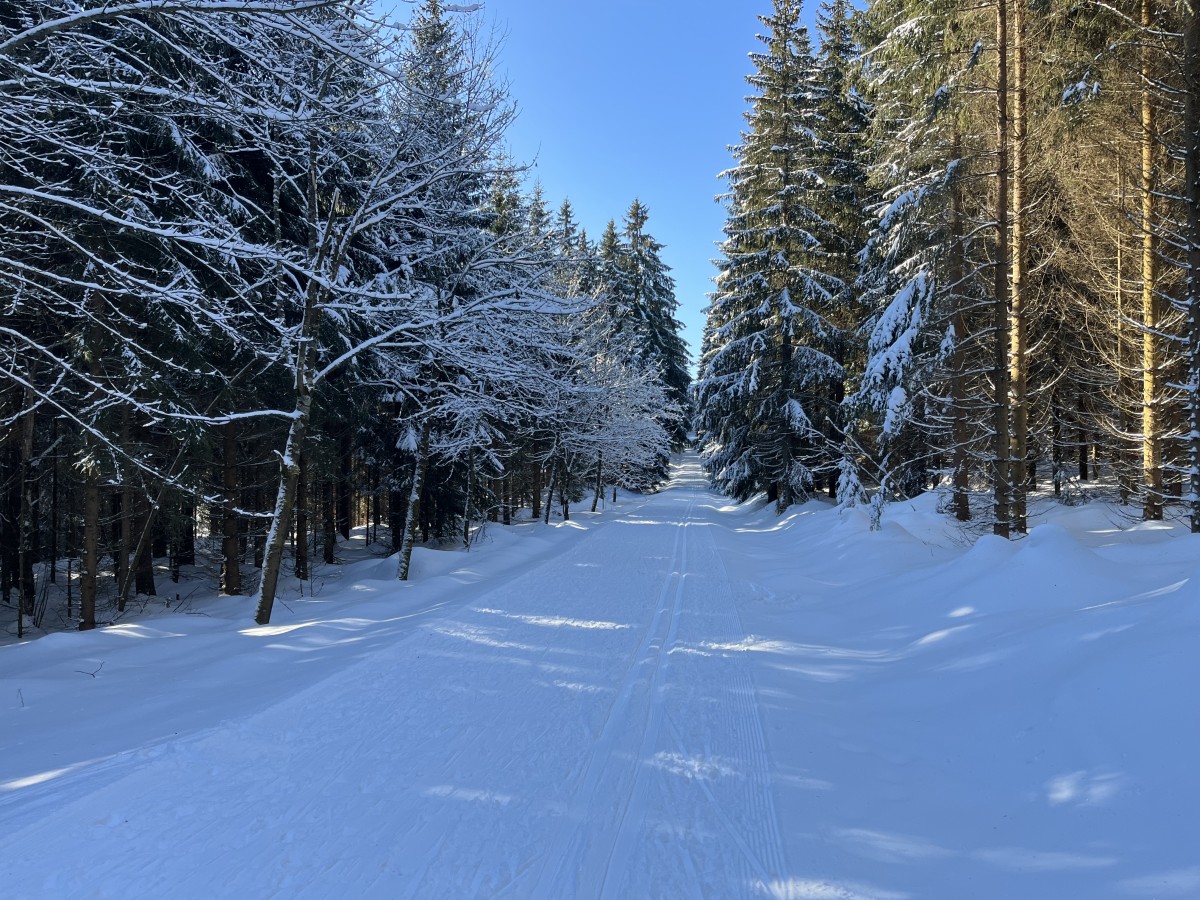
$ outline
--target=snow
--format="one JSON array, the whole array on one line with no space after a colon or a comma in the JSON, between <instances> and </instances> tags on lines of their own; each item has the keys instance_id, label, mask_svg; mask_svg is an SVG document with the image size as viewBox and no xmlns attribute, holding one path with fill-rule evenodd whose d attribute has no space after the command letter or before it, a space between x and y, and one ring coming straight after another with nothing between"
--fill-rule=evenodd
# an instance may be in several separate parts
<instances>
[{"instance_id":1,"label":"snow","mask_svg":"<svg viewBox=\"0 0 1200 900\"><path fill-rule=\"evenodd\" d=\"M761 500L738 505L707 490L694 455L677 464L670 489L552 525L492 526L470 553L417 549L411 583L394 582L394 560L349 561L312 596L283 595L271 626L254 627L246 598L198 599L86 634L58 634L0 648L0 873L6 897L639 897L934 898L1196 897L1200 892L1200 785L1193 763L1200 728L1193 691L1200 675L1200 539L1169 523L1131 524L1112 506L1035 504L1032 534L1017 542L973 536L936 511L936 496L890 506L877 533L865 510L812 501L777 518Z\"/></svg>"}]
</instances>

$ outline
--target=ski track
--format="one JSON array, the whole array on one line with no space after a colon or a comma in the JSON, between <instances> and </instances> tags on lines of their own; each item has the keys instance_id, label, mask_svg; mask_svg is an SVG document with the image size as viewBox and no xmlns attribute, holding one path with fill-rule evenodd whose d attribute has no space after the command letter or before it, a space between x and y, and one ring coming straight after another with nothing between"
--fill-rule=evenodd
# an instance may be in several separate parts
<instances>
[{"instance_id":1,"label":"ski track","mask_svg":"<svg viewBox=\"0 0 1200 900\"><path fill-rule=\"evenodd\" d=\"M87 794L84 779L71 779L72 796L6 835L0 874L6 897L414 897L758 897L787 882L787 862L774 805L771 756L764 736L751 664L734 598L747 587L732 583L713 537L721 516L693 455L677 466L672 487L570 546L565 552L415 627L406 637L259 714L193 736L136 752L139 766ZM86 882L22 866L21 859L90 855Z\"/></svg>"}]
</instances>

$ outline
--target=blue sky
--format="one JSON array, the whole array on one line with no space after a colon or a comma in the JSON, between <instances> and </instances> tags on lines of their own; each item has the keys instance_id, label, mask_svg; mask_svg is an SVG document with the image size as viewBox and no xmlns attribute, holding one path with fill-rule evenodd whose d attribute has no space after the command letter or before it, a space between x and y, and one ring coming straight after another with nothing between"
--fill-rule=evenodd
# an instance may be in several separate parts
<instances>
[{"instance_id":1,"label":"blue sky","mask_svg":"<svg viewBox=\"0 0 1200 900\"><path fill-rule=\"evenodd\" d=\"M763 29L756 16L770 12L771 0L487 0L476 17L501 41L497 76L506 80L519 112L508 138L515 159L535 163L530 176L540 180L552 209L568 196L590 236L598 238L609 218L620 220L635 196L650 208L649 232L666 245L663 256L676 280L681 319L694 357L699 351L705 305L725 213L713 197L725 187L716 176L730 164L728 145L739 142L751 66L746 54L762 46L754 37ZM812 0L805 11L810 20L820 0ZM399 4L398 16L407 17L406 4Z\"/></svg>"}]
</instances>

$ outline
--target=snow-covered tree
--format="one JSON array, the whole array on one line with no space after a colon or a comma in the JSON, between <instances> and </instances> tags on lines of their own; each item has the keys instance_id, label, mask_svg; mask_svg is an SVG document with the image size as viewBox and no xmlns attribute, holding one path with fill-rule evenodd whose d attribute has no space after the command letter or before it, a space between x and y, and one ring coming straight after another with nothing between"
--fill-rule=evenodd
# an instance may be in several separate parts
<instances>
[{"instance_id":1,"label":"snow-covered tree","mask_svg":"<svg viewBox=\"0 0 1200 900\"><path fill-rule=\"evenodd\" d=\"M736 165L728 171L727 220L716 288L708 312L710 323L695 396L699 412L699 432L709 473L716 485L739 498L764 489L780 510L809 495L819 474L837 478L825 435L827 422L836 417L846 370L838 359L847 336L839 321L838 299L844 297L845 281L831 270L830 223L815 210L825 186L821 168L830 151L823 134L819 70L797 0L776 0L773 15L760 17L768 32L760 37L767 50L751 56L756 72L747 79L754 89L742 143L733 149Z\"/></svg>"}]
</instances>

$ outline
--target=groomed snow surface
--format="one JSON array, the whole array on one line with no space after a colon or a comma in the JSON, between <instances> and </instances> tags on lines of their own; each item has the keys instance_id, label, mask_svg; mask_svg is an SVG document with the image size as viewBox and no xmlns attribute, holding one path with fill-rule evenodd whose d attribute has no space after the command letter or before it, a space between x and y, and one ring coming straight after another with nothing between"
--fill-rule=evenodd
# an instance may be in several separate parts
<instances>
[{"instance_id":1,"label":"groomed snow surface","mask_svg":"<svg viewBox=\"0 0 1200 900\"><path fill-rule=\"evenodd\" d=\"M151 614L87 634L57 634L0 649L0 893L6 898L738 898L1200 898L1200 541L1175 525L1132 525L1109 505L1043 506L1027 540L971 539L934 509L934 497L890 509L881 533L869 533L864 515L813 502L778 518L759 504L733 505L706 488L695 456L678 464L669 490L556 525L493 526L471 553L419 551L411 584L394 582L395 560L349 563L312 598L285 597L269 627L254 627L246 598L225 598Z\"/></svg>"}]
</instances>

